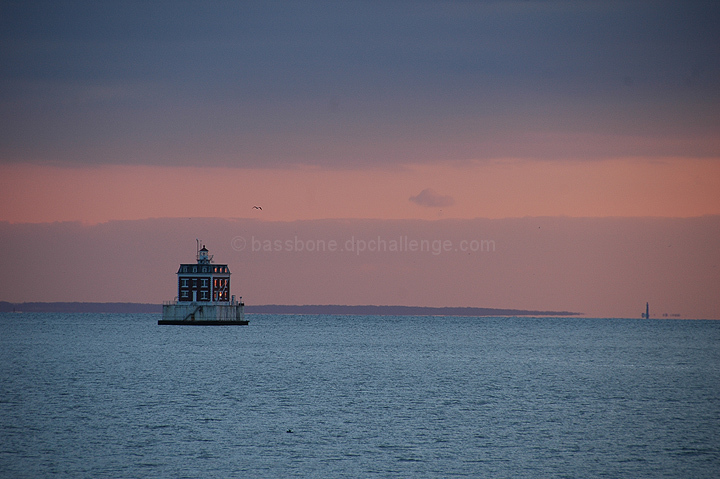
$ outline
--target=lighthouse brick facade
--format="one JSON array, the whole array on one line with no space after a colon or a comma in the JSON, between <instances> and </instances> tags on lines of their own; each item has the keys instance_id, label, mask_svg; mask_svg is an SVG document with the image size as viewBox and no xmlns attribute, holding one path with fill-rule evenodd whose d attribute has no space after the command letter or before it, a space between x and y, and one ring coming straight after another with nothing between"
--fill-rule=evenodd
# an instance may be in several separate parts
<instances>
[{"instance_id":1,"label":"lighthouse brick facade","mask_svg":"<svg viewBox=\"0 0 720 479\"><path fill-rule=\"evenodd\" d=\"M177 273L178 277L178 302L230 302L230 272L227 264L217 264L211 263L212 258L208 254L208 250L204 247L198 252L197 264L181 264Z\"/></svg>"}]
</instances>

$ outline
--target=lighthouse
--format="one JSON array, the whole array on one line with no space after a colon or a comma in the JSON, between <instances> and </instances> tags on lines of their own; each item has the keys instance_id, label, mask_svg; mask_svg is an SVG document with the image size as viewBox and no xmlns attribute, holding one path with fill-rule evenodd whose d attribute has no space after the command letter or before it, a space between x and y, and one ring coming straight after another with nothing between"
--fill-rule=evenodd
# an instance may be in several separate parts
<instances>
[{"instance_id":1,"label":"lighthouse","mask_svg":"<svg viewBox=\"0 0 720 479\"><path fill-rule=\"evenodd\" d=\"M227 302L231 299L229 294L230 286L230 270L226 264L211 264L212 258L204 244L201 250L197 250L197 264L181 264L177 273L178 279L178 293L177 297L179 302Z\"/></svg>"},{"instance_id":2,"label":"lighthouse","mask_svg":"<svg viewBox=\"0 0 720 479\"><path fill-rule=\"evenodd\" d=\"M199 241L196 256L196 263L190 263L180 264L177 274L177 296L174 301L163 303L163 317L157 324L227 325L235 324L244 325L249 324L244 318L244 305L242 298L236 299L234 295L230 295L230 279L231 273L227 264L216 264L205 245L199 248Z\"/></svg>"}]
</instances>

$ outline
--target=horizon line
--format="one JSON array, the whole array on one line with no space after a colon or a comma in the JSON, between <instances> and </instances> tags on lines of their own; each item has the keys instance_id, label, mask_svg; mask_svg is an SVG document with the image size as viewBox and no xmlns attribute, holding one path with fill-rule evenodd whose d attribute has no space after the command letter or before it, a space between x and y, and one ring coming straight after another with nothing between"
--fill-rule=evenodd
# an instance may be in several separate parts
<instances>
[{"instance_id":1,"label":"horizon line","mask_svg":"<svg viewBox=\"0 0 720 479\"><path fill-rule=\"evenodd\" d=\"M393 305L360 305L326 304L266 304L262 305L245 305L247 314L330 314L353 315L398 315L402 316L419 315L472 316L491 316L495 315L508 316L584 316L584 313L566 311L530 310L526 309L459 306L445 306L441 307L425 306ZM81 312L99 313L104 312L111 313L115 312L134 313L161 313L162 303L112 302L52 301L47 302L39 301L17 302L0 301L0 312Z\"/></svg>"}]
</instances>

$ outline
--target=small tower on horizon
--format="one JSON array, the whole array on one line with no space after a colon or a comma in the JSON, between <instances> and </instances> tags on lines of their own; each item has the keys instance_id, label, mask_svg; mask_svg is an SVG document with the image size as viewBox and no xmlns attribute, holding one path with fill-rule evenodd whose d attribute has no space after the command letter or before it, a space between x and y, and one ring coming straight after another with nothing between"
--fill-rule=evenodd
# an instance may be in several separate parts
<instances>
[{"instance_id":1,"label":"small tower on horizon","mask_svg":"<svg viewBox=\"0 0 720 479\"><path fill-rule=\"evenodd\" d=\"M645 319L649 319L649 302L646 302L646 310L643 314L642 312L642 318Z\"/></svg>"}]
</instances>

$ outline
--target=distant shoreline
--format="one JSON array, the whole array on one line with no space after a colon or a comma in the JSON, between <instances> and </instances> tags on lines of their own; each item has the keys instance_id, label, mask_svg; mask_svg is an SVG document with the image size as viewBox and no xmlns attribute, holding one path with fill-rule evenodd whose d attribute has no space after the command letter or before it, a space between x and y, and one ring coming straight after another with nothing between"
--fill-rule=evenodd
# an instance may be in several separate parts
<instances>
[{"instance_id":1,"label":"distant shoreline","mask_svg":"<svg viewBox=\"0 0 720 479\"><path fill-rule=\"evenodd\" d=\"M0 312L48 312L71 313L162 313L162 304L134 303L110 302L106 303L84 302L35 302L11 303L2 301L0 304Z\"/></svg>"},{"instance_id":2,"label":"distant shoreline","mask_svg":"<svg viewBox=\"0 0 720 479\"><path fill-rule=\"evenodd\" d=\"M548 311L467 307L435 307L401 306L351 305L249 305L245 307L246 314L313 314L358 315L425 316L582 316L582 313L565 311ZM0 312L50 312L73 313L154 313L158 314L162 312L162 305L147 303L131 303L113 302L105 303L83 302L36 302L14 303L0 301Z\"/></svg>"}]
</instances>

